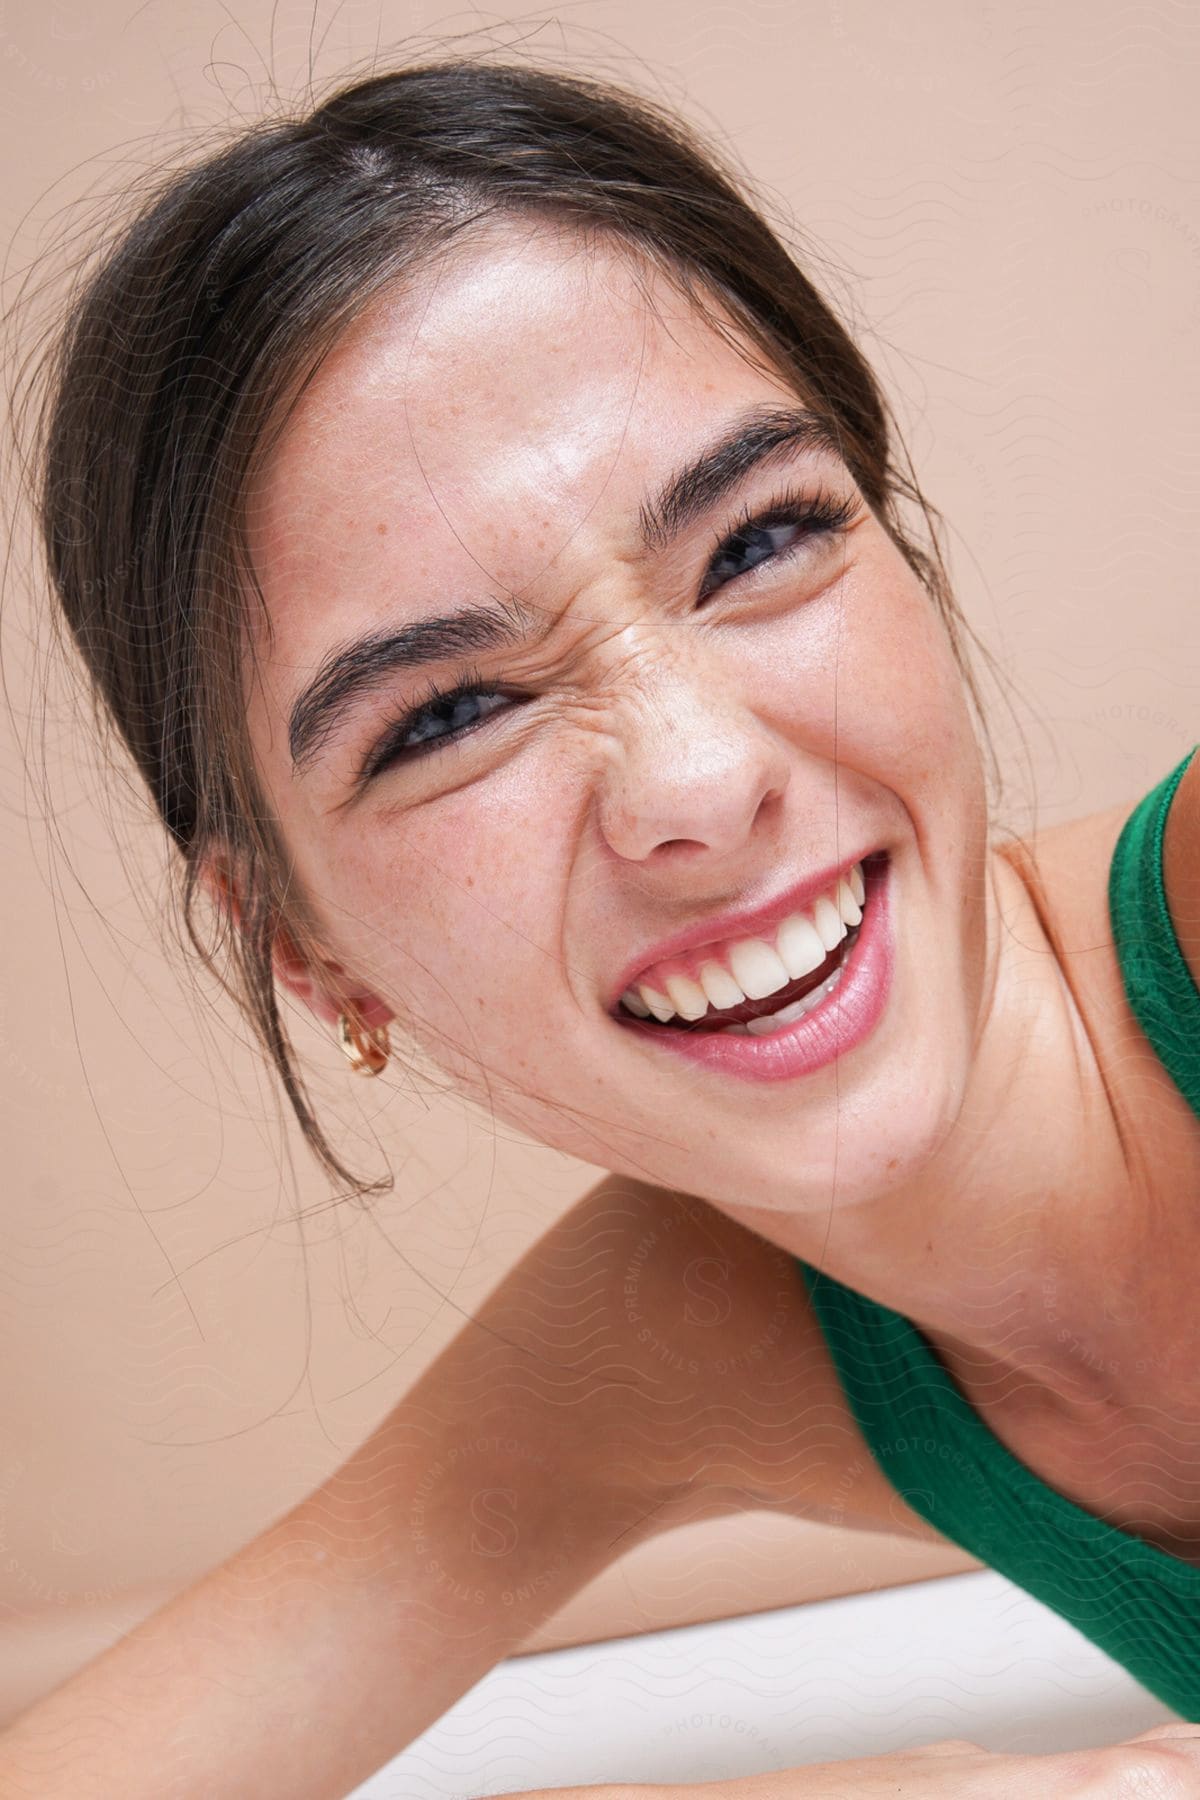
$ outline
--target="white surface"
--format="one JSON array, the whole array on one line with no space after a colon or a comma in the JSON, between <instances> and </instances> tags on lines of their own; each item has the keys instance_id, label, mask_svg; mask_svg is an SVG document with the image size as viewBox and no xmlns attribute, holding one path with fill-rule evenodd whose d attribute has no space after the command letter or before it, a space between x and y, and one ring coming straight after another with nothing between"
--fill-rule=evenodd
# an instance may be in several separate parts
<instances>
[{"instance_id":1,"label":"white surface","mask_svg":"<svg viewBox=\"0 0 1200 1800\"><path fill-rule=\"evenodd\" d=\"M347 1800L463 1800L530 1789L610 1782L700 1782L898 1749L949 1737L972 1738L992 1750L1047 1752L1117 1742L1176 1716L1073 1627L994 1572L985 1570L750 1616L513 1659L498 1666L426 1733Z\"/></svg>"}]
</instances>

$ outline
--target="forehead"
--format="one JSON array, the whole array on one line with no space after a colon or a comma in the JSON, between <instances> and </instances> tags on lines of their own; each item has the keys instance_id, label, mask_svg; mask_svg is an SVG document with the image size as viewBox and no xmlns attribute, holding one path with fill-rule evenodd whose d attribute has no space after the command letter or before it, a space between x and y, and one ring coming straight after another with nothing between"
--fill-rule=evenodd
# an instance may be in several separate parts
<instances>
[{"instance_id":1,"label":"forehead","mask_svg":"<svg viewBox=\"0 0 1200 1800\"><path fill-rule=\"evenodd\" d=\"M247 539L276 640L289 662L304 664L374 609L418 618L498 587L522 592L554 563L557 588L573 561L601 548L610 557L632 547L638 507L652 484L739 406L760 396L794 398L780 377L758 370L702 318L666 277L615 246L548 227L511 224L449 254L417 280L379 297L333 346L304 392L247 497Z\"/></svg>"}]
</instances>

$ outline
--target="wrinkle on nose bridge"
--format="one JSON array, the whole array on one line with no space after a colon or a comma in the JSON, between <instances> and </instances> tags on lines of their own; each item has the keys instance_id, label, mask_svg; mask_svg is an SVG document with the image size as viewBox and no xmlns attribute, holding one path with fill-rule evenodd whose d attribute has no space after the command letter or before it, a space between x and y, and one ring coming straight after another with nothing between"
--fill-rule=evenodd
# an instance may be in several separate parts
<instances>
[{"instance_id":1,"label":"wrinkle on nose bridge","mask_svg":"<svg viewBox=\"0 0 1200 1800\"><path fill-rule=\"evenodd\" d=\"M626 694L615 707L598 798L599 828L613 850L626 860L643 860L657 849L669 846L725 854L744 846L767 800L783 794L788 778L786 749L777 735L754 718L749 703L739 696L735 709L746 711L744 723L735 725L730 704L687 701L692 684L657 680L637 697Z\"/></svg>"}]
</instances>

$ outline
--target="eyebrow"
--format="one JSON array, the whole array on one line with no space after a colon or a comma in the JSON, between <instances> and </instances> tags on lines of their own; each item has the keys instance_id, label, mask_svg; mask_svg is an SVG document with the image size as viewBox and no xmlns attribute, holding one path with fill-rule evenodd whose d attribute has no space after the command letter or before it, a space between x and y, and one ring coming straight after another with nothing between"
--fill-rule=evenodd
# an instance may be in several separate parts
<instances>
[{"instance_id":1,"label":"eyebrow","mask_svg":"<svg viewBox=\"0 0 1200 1800\"><path fill-rule=\"evenodd\" d=\"M451 614L369 634L329 653L290 708L288 737L294 775L300 775L352 705L399 669L408 669L528 642L545 623L513 598L468 606ZM757 406L735 417L716 438L667 479L638 513L638 532L642 555L660 555L687 529L741 483L753 469L800 451L815 449L843 455L831 424L805 407Z\"/></svg>"}]
</instances>

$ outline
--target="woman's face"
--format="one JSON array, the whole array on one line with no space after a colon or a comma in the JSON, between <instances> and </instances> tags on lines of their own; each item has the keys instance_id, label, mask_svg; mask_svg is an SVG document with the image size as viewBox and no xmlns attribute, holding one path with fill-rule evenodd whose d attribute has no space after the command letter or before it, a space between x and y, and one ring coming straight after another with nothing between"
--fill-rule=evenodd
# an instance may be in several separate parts
<instances>
[{"instance_id":1,"label":"woman's face","mask_svg":"<svg viewBox=\"0 0 1200 1800\"><path fill-rule=\"evenodd\" d=\"M373 994L459 1086L494 1114L584 1160L721 1202L796 1212L826 1206L835 1171L840 1201L871 1197L918 1172L954 1119L965 1090L984 984L986 817L981 765L958 669L933 605L833 452L802 429L763 457L729 454L678 486L679 473L760 414L759 449L801 405L780 377L755 370L660 277L636 273L624 253L547 228L505 225L455 252L415 289L380 302L338 342L309 386L250 497L250 540L271 623L247 700L254 750L296 868L346 990ZM623 1017L618 995L644 970L652 989L713 960L730 975L751 938L777 949L776 925L811 878L881 850L888 855L870 979L856 990L866 1033L835 1056L811 1054L838 1026L837 990L825 1004L824 1036L715 1031ZM738 526L791 498L792 512L738 536ZM453 705L429 699L473 683L478 691ZM823 499L843 523L803 519ZM664 963L662 951L683 934L695 941Z\"/></svg>"}]
</instances>

